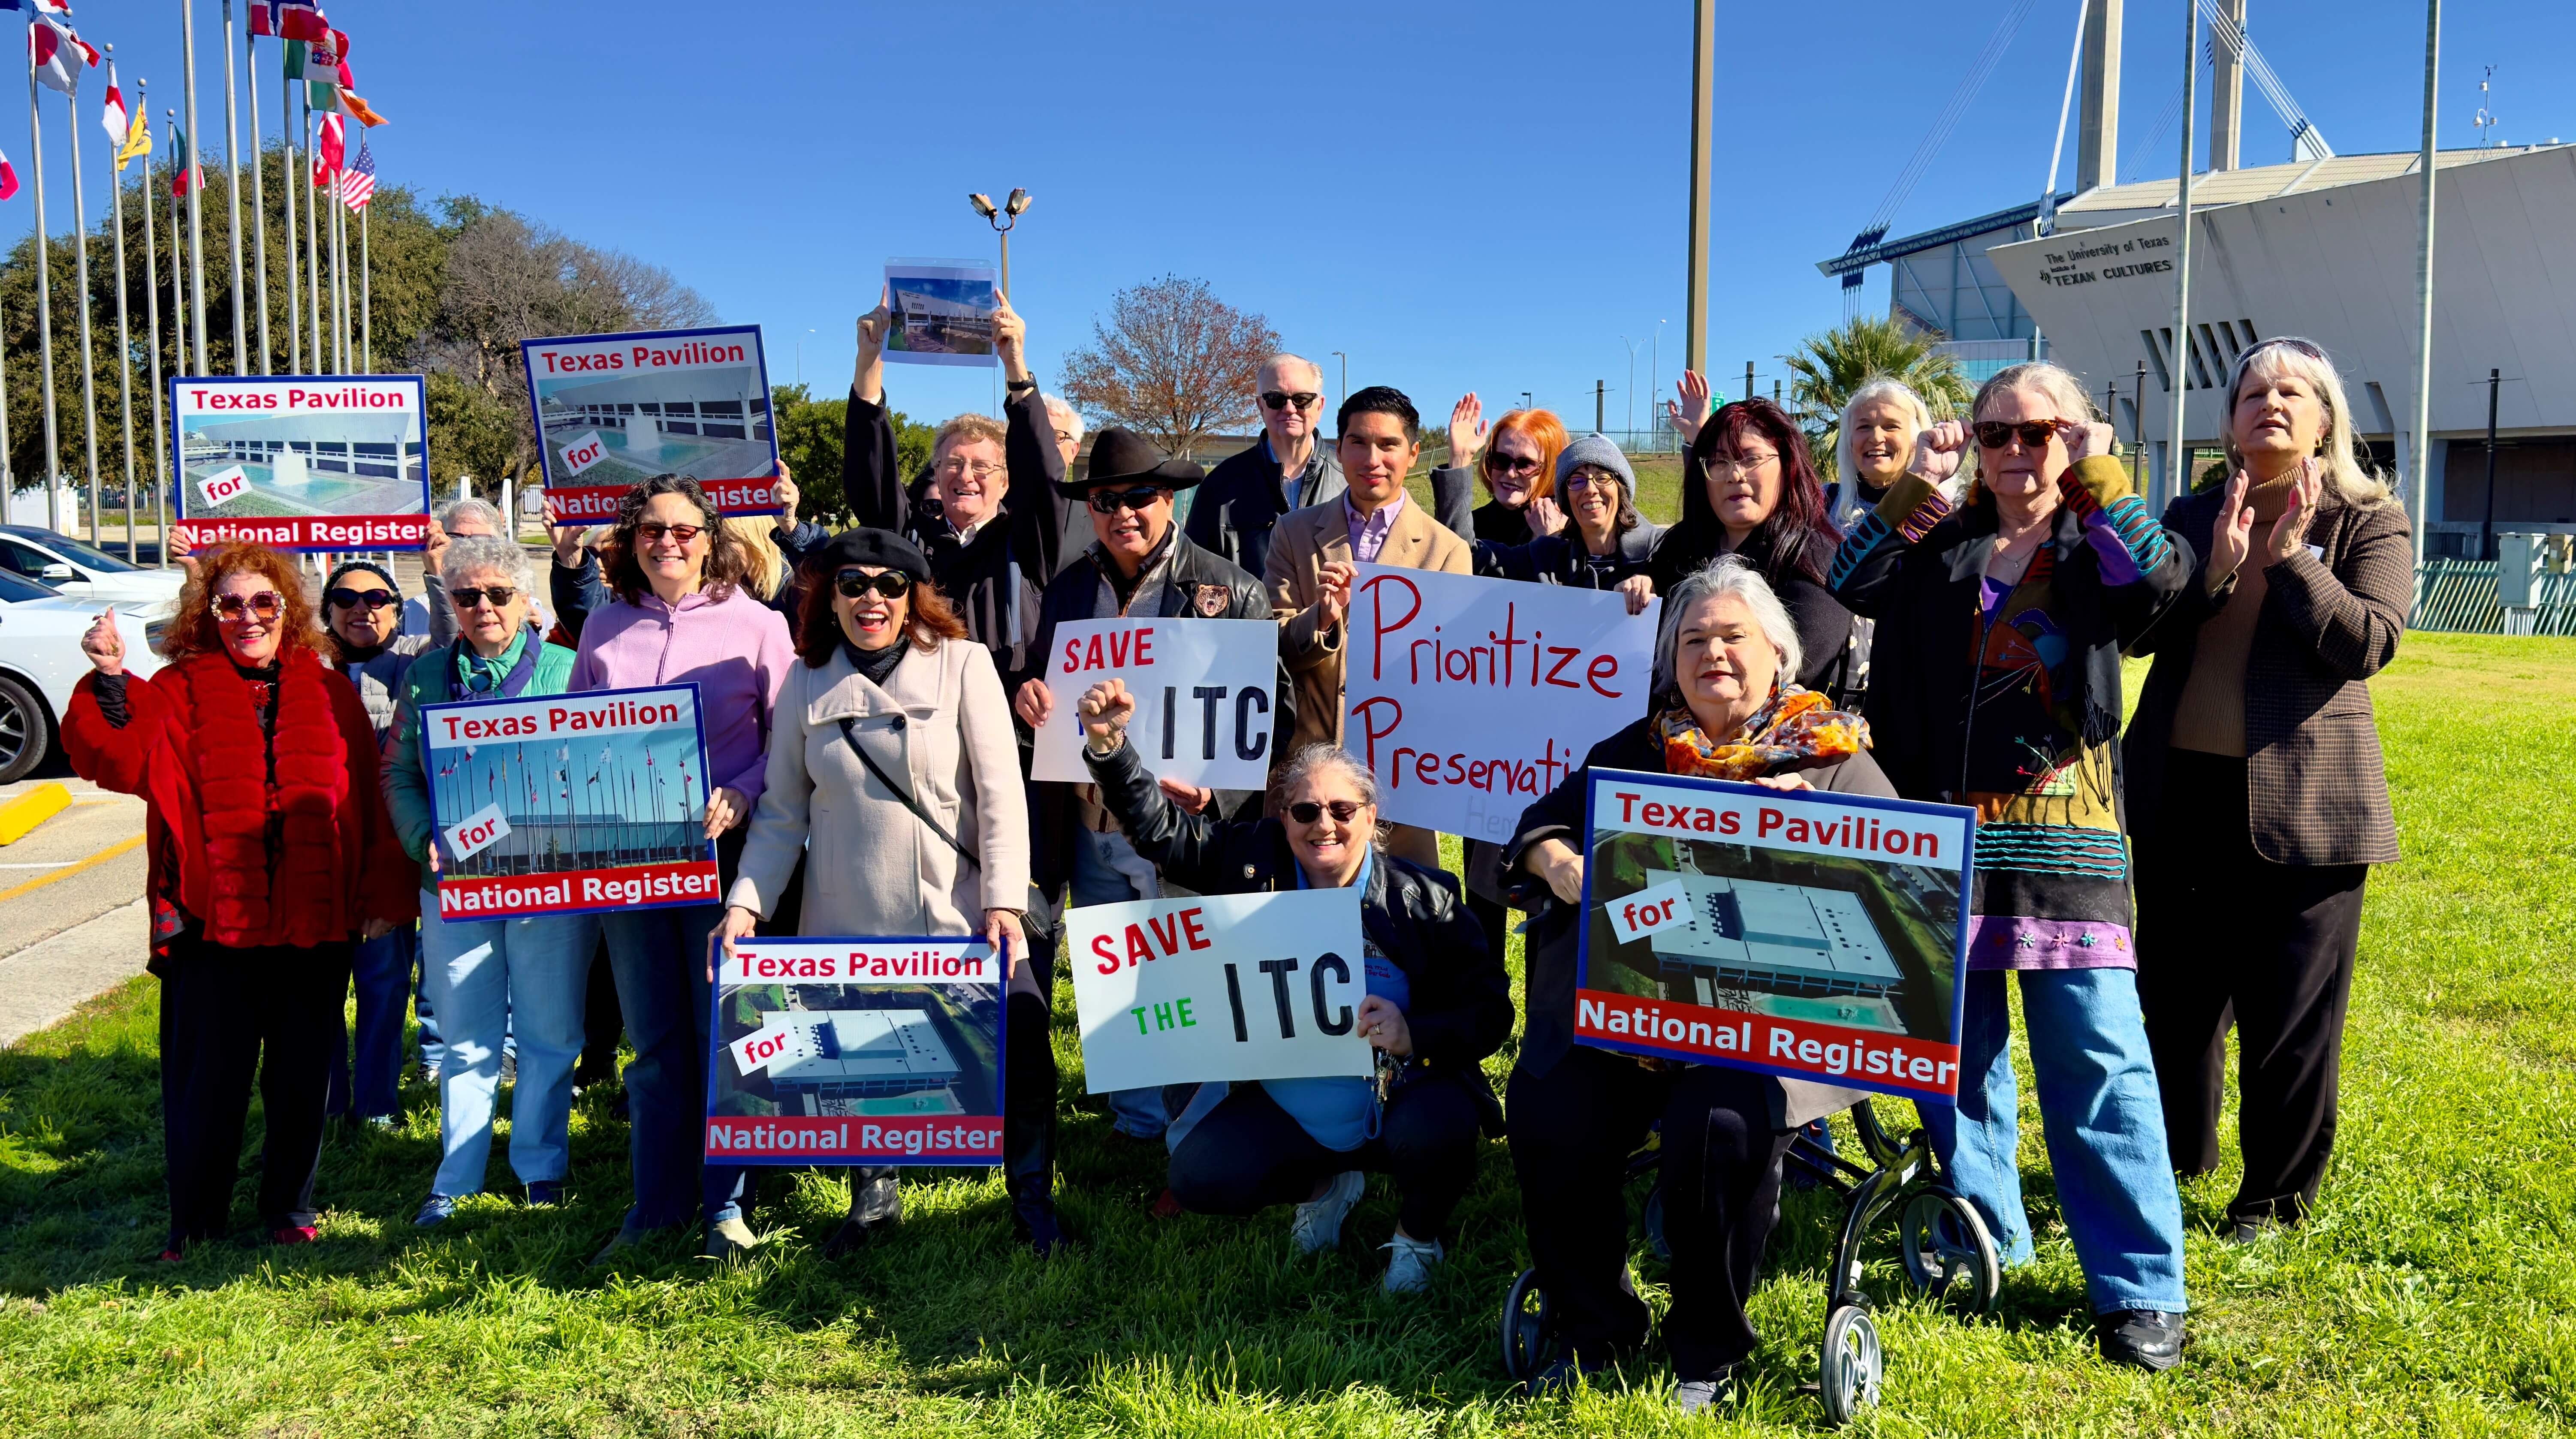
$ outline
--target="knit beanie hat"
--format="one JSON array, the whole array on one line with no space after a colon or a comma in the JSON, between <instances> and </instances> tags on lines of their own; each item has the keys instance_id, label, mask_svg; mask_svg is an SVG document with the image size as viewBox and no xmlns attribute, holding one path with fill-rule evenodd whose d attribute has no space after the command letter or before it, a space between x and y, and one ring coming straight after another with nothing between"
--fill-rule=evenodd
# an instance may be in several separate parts
<instances>
[{"instance_id":1,"label":"knit beanie hat","mask_svg":"<svg viewBox=\"0 0 2576 1439\"><path fill-rule=\"evenodd\" d=\"M1570 474L1579 466L1588 464L1609 470L1617 476L1628 493L1634 496L1636 483L1632 469L1624 454L1615 443L1602 434L1594 433L1574 439L1561 452L1556 464L1555 474L1560 490Z\"/></svg>"}]
</instances>

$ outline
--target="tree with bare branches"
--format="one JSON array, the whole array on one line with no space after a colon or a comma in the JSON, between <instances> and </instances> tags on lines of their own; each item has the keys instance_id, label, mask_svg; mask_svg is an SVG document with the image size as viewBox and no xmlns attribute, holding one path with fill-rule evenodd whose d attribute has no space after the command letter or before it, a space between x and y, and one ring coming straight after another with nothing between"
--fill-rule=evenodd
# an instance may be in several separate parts
<instances>
[{"instance_id":1,"label":"tree with bare branches","mask_svg":"<svg viewBox=\"0 0 2576 1439\"><path fill-rule=\"evenodd\" d=\"M1207 438L1257 423L1256 372L1261 361L1282 348L1279 335L1263 316L1238 310L1219 300L1204 280L1170 276L1114 294L1107 324L1096 319L1091 345L1065 355L1062 394L1093 417L1133 429L1176 458L1189 459Z\"/></svg>"}]
</instances>

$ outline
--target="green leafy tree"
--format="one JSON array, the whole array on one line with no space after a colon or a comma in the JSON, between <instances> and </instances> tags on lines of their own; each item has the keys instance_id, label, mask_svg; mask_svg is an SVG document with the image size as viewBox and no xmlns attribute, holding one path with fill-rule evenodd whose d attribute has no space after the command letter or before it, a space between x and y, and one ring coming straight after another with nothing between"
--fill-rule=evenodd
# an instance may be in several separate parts
<instances>
[{"instance_id":1,"label":"green leafy tree","mask_svg":"<svg viewBox=\"0 0 2576 1439\"><path fill-rule=\"evenodd\" d=\"M1878 378L1893 378L1907 385L1926 403L1935 419L1947 418L1966 409L1975 391L1951 357L1936 350L1939 335L1914 330L1893 319L1863 316L1804 340L1795 353L1785 357L1792 375L1790 399L1807 430L1811 452L1821 458L1832 455L1842 409L1863 385Z\"/></svg>"},{"instance_id":2,"label":"green leafy tree","mask_svg":"<svg viewBox=\"0 0 2576 1439\"><path fill-rule=\"evenodd\" d=\"M844 527L854 519L854 511L841 486L847 416L846 396L816 401L805 384L775 386L771 395L781 456L791 469L801 497L800 518L832 528ZM898 472L909 478L928 466L934 427L909 420L901 411L891 411L888 418L896 430Z\"/></svg>"}]
</instances>

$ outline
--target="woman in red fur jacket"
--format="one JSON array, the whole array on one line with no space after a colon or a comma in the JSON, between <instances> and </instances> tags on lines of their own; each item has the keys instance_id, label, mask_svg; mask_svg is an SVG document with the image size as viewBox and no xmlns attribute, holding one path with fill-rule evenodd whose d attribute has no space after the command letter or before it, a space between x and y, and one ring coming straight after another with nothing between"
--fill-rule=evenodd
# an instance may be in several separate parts
<instances>
[{"instance_id":1,"label":"woman in red fur jacket","mask_svg":"<svg viewBox=\"0 0 2576 1439\"><path fill-rule=\"evenodd\" d=\"M312 608L292 564L264 546L231 544L201 558L161 646L168 664L150 677L128 674L112 608L82 638L94 672L79 682L62 726L65 751L82 778L147 799L152 970L161 980L160 1046L171 1223L163 1260L225 1231L255 1072L265 1107L266 1140L259 1200L261 1225L277 1243L306 1243L317 1235L313 1191L324 1128L328 1061L356 938L373 938L416 916L416 869L403 853L386 816L375 735L359 695L321 656Z\"/></svg>"}]
</instances>

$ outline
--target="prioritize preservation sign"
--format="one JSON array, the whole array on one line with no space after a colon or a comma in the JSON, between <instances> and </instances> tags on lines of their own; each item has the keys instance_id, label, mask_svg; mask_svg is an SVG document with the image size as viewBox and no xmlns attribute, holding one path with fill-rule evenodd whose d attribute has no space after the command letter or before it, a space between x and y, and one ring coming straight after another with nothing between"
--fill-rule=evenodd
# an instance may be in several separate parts
<instances>
[{"instance_id":1,"label":"prioritize preservation sign","mask_svg":"<svg viewBox=\"0 0 2576 1439\"><path fill-rule=\"evenodd\" d=\"M433 807L440 914L448 919L487 919L712 903L719 898L717 866L704 830L705 765L697 686L683 685L428 705L421 708L422 761Z\"/></svg>"},{"instance_id":2,"label":"prioritize preservation sign","mask_svg":"<svg viewBox=\"0 0 2576 1439\"><path fill-rule=\"evenodd\" d=\"M718 967L707 1102L706 1154L740 1164L983 1164L1002 1159L1003 971L989 944L977 937L819 938L739 940Z\"/></svg>"},{"instance_id":3,"label":"prioritize preservation sign","mask_svg":"<svg viewBox=\"0 0 2576 1439\"><path fill-rule=\"evenodd\" d=\"M1069 909L1065 915L1089 1093L1177 1083L1372 1075L1372 1048L1356 1034L1357 1009L1367 995L1358 890L1342 888L1127 902Z\"/></svg>"},{"instance_id":4,"label":"prioritize preservation sign","mask_svg":"<svg viewBox=\"0 0 2576 1439\"><path fill-rule=\"evenodd\" d=\"M1359 755L1380 780L1382 815L1389 820L1497 843L1508 842L1525 808L1580 766L1590 746L1646 713L1660 599L1632 617L1621 594L1363 564L1353 588L1345 657L1346 746Z\"/></svg>"},{"instance_id":5,"label":"prioritize preservation sign","mask_svg":"<svg viewBox=\"0 0 2576 1439\"><path fill-rule=\"evenodd\" d=\"M892 321L884 352L886 361L917 364L990 367L999 363L993 347L997 289L994 268L977 264L895 260L885 266L886 301Z\"/></svg>"},{"instance_id":6,"label":"prioritize preservation sign","mask_svg":"<svg viewBox=\"0 0 2576 1439\"><path fill-rule=\"evenodd\" d=\"M778 459L759 327L741 326L528 340L521 342L547 494L564 519L591 522L612 520L621 497L634 483L665 472L695 478L723 514L775 514L781 508L775 491Z\"/></svg>"},{"instance_id":7,"label":"prioritize preservation sign","mask_svg":"<svg viewBox=\"0 0 2576 1439\"><path fill-rule=\"evenodd\" d=\"M1591 773L1576 1021L1578 1042L1636 1054L1733 1067L1941 1102L1955 1102L1966 935L1963 919L1974 811L1963 808L1626 771Z\"/></svg>"},{"instance_id":8,"label":"prioritize preservation sign","mask_svg":"<svg viewBox=\"0 0 2576 1439\"><path fill-rule=\"evenodd\" d=\"M175 377L171 380L172 434L177 459L175 543L194 548L245 540L286 551L415 550L424 545L429 509L424 380L418 376L288 376L259 378Z\"/></svg>"},{"instance_id":9,"label":"prioritize preservation sign","mask_svg":"<svg viewBox=\"0 0 2576 1439\"><path fill-rule=\"evenodd\" d=\"M1277 626L1269 620L1124 618L1059 624L1043 675L1056 701L1053 719L1037 736L1032 779L1088 783L1077 702L1093 684L1115 677L1135 695L1138 708L1127 737L1154 775L1215 789L1262 789L1267 783L1274 733Z\"/></svg>"}]
</instances>

